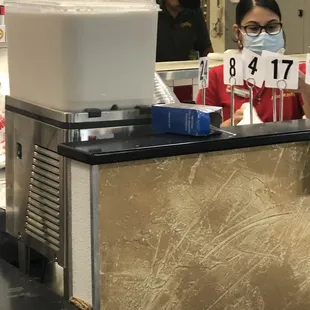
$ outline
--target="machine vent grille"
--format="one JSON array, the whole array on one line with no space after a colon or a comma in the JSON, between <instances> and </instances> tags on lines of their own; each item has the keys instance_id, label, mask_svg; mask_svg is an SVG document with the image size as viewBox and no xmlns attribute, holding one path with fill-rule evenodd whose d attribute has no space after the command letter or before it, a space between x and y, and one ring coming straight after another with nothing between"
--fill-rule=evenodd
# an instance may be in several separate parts
<instances>
[{"instance_id":1,"label":"machine vent grille","mask_svg":"<svg viewBox=\"0 0 310 310\"><path fill-rule=\"evenodd\" d=\"M59 185L60 178L59 169L60 159L58 154L45 148L35 145L33 157L32 168L29 192L25 227L25 231L28 235L45 244L55 251L59 251L60 241L60 202Z\"/></svg>"}]
</instances>

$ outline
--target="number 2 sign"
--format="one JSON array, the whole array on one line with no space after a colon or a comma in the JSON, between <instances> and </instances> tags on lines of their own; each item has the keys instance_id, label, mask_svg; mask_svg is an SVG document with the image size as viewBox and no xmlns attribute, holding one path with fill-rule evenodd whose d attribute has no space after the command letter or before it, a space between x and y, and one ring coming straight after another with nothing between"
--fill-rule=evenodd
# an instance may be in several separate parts
<instances>
[{"instance_id":1,"label":"number 2 sign","mask_svg":"<svg viewBox=\"0 0 310 310\"><path fill-rule=\"evenodd\" d=\"M208 57L201 57L199 61L199 77L198 75L199 83L199 87L200 89L207 88L209 83L209 62Z\"/></svg>"},{"instance_id":2,"label":"number 2 sign","mask_svg":"<svg viewBox=\"0 0 310 310\"><path fill-rule=\"evenodd\" d=\"M299 83L299 61L296 59L278 56L266 56L266 70L265 83L266 87L273 88L298 89Z\"/></svg>"},{"instance_id":3,"label":"number 2 sign","mask_svg":"<svg viewBox=\"0 0 310 310\"><path fill-rule=\"evenodd\" d=\"M224 56L224 84L227 85L244 85L243 66L243 62L242 55L240 54L227 54L225 55Z\"/></svg>"}]
</instances>

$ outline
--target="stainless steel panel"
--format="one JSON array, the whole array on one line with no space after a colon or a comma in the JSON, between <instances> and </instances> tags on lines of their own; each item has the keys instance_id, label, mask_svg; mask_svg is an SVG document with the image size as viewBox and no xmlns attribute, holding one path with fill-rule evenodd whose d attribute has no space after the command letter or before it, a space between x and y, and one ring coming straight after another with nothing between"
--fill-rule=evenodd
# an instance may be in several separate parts
<instances>
[{"instance_id":1,"label":"stainless steel panel","mask_svg":"<svg viewBox=\"0 0 310 310\"><path fill-rule=\"evenodd\" d=\"M29 204L28 207L27 215L33 217L37 215L41 218L42 218L42 222L44 220L46 220L56 225L58 225L57 227L57 231L59 231L59 227L60 222L58 216L59 218L59 213L55 212L56 214L51 215L47 212L46 211Z\"/></svg>"},{"instance_id":2,"label":"stainless steel panel","mask_svg":"<svg viewBox=\"0 0 310 310\"><path fill-rule=\"evenodd\" d=\"M158 73L161 78L167 81L176 80L180 80L193 79L198 77L198 66L197 69L180 70L170 71L159 71Z\"/></svg>"},{"instance_id":3,"label":"stainless steel panel","mask_svg":"<svg viewBox=\"0 0 310 310\"><path fill-rule=\"evenodd\" d=\"M56 224L56 225L51 222L54 220L50 221L49 221L45 215L46 214L42 214L42 216L40 216L34 213L29 210L27 212L27 216L29 220L29 221L33 220L42 225L44 225L49 228L55 231L55 232L59 232L59 220ZM59 235L58 233L58 237L59 239Z\"/></svg>"},{"instance_id":4,"label":"stainless steel panel","mask_svg":"<svg viewBox=\"0 0 310 310\"><path fill-rule=\"evenodd\" d=\"M35 178L31 178L31 184L36 187L43 191L49 192L51 194L58 197L59 195L59 190L56 189L50 186L51 185L46 185L41 181L36 180ZM59 185L58 186L59 188Z\"/></svg>"},{"instance_id":5,"label":"stainless steel panel","mask_svg":"<svg viewBox=\"0 0 310 310\"><path fill-rule=\"evenodd\" d=\"M29 200L29 210L31 210L30 207L31 206L36 208L53 216L56 218L60 217L59 216L59 206L57 211L53 209L48 207L40 202L29 197L28 202Z\"/></svg>"},{"instance_id":6,"label":"stainless steel panel","mask_svg":"<svg viewBox=\"0 0 310 310\"><path fill-rule=\"evenodd\" d=\"M151 132L151 126L147 125L85 129L81 130L64 130L20 114L6 110L6 156L7 217L6 228L8 233L20 239L22 243L36 250L48 258L51 263L48 267L52 274L47 286L52 287L55 291L68 297L72 291L69 265L71 237L68 233L68 219L70 215L70 195L68 185L70 181L67 171L67 160L57 154L58 144L75 141L83 141L95 138L111 138L129 136L143 133L144 134ZM84 113L68 113L46 109L8 97L6 104L16 108L60 121L75 122L89 121L88 114ZM142 110L128 110L126 111L103 111L101 120L113 120L139 118L149 118L149 114L142 114ZM64 280L60 286L54 281Z\"/></svg>"},{"instance_id":7,"label":"stainless steel panel","mask_svg":"<svg viewBox=\"0 0 310 310\"><path fill-rule=\"evenodd\" d=\"M29 197L37 201L42 203L42 204L51 208L58 211L60 210L60 208L59 204L55 203L52 202L47 199L46 199L42 197L38 194L33 192L34 191L30 191L29 193Z\"/></svg>"},{"instance_id":8,"label":"stainless steel panel","mask_svg":"<svg viewBox=\"0 0 310 310\"><path fill-rule=\"evenodd\" d=\"M6 110L6 119L7 123L6 132L7 142L6 147L7 161L6 165L7 187L7 231L12 235L21 239L24 243L40 252L51 260L57 260L60 265L64 266L65 258L64 239L66 238L64 228L64 214L66 211L64 207L62 186L64 186L62 171L60 169L62 160L57 153L57 146L61 143L66 142L66 133L62 130L49 125L18 114ZM54 230L50 228L49 222L58 225L58 240ZM22 147L22 155L20 159L16 155L18 142ZM28 215L35 213L46 221L36 221L40 218ZM55 217L55 221L47 221L51 217ZM40 185L40 180L45 180Z\"/></svg>"},{"instance_id":9,"label":"stainless steel panel","mask_svg":"<svg viewBox=\"0 0 310 310\"><path fill-rule=\"evenodd\" d=\"M41 147L39 145L35 145L35 151L48 157L56 160L59 161L60 157L57 153Z\"/></svg>"},{"instance_id":10,"label":"stainless steel panel","mask_svg":"<svg viewBox=\"0 0 310 310\"><path fill-rule=\"evenodd\" d=\"M101 293L100 280L101 275L100 272L101 268L100 263L100 244L99 213L99 175L98 166L92 166L90 175L91 199L91 211L90 209L91 217L91 247L92 269L92 302L93 310L100 310L100 300L101 302L100 293Z\"/></svg>"},{"instance_id":11,"label":"stainless steel panel","mask_svg":"<svg viewBox=\"0 0 310 310\"><path fill-rule=\"evenodd\" d=\"M77 137L72 137L72 141L86 141L94 139L110 139L129 136L134 136L143 134L146 135L152 132L151 126L149 125L139 125L137 126L116 127L104 128L83 129L72 132L74 131L69 132L72 133L77 134L78 138L79 139L74 139Z\"/></svg>"},{"instance_id":12,"label":"stainless steel panel","mask_svg":"<svg viewBox=\"0 0 310 310\"><path fill-rule=\"evenodd\" d=\"M59 180L59 175L51 173L48 172L48 171L41 169L41 168L34 165L32 165L32 177L35 173L37 178L45 176L55 184L58 184Z\"/></svg>"},{"instance_id":13,"label":"stainless steel panel","mask_svg":"<svg viewBox=\"0 0 310 310\"><path fill-rule=\"evenodd\" d=\"M43 117L61 122L68 123L83 123L88 122L90 123L95 122L112 121L132 119L140 119L149 118L149 115L145 115L137 109L132 108L127 110L105 111L101 111L101 116L99 117L90 118L88 113L83 111L79 112L68 112L55 110L41 107L37 105L22 101L16 99L11 97L6 97L6 105L13 107L17 109L38 115ZM152 102L150 102L151 107Z\"/></svg>"},{"instance_id":14,"label":"stainless steel panel","mask_svg":"<svg viewBox=\"0 0 310 310\"><path fill-rule=\"evenodd\" d=\"M167 86L166 85L159 75L160 74L155 73L155 87L154 104L163 104L176 103L180 103L179 99L176 96L172 90Z\"/></svg>"},{"instance_id":15,"label":"stainless steel panel","mask_svg":"<svg viewBox=\"0 0 310 310\"><path fill-rule=\"evenodd\" d=\"M43 198L47 199L59 205L60 201L59 197L52 195L39 188L38 188L32 184L30 186L30 192L32 192L40 196Z\"/></svg>"},{"instance_id":16,"label":"stainless steel panel","mask_svg":"<svg viewBox=\"0 0 310 310\"><path fill-rule=\"evenodd\" d=\"M28 235L36 240L40 241L42 246L46 245L53 249L54 251L58 252L59 250L59 241L51 237L46 237L43 232L35 227L34 227L29 224L27 224L25 230L25 231L27 234Z\"/></svg>"},{"instance_id":17,"label":"stainless steel panel","mask_svg":"<svg viewBox=\"0 0 310 310\"><path fill-rule=\"evenodd\" d=\"M51 165L57 168L59 172L59 160L56 160L48 157L37 152L34 152L34 158L39 161L46 163L49 165Z\"/></svg>"},{"instance_id":18,"label":"stainless steel panel","mask_svg":"<svg viewBox=\"0 0 310 310\"><path fill-rule=\"evenodd\" d=\"M55 239L57 243L58 246L59 244L59 233L56 232L52 229L48 228L46 224L42 224L37 221L37 219L31 218L27 215L27 220L26 227L34 227L38 229L39 229L41 236L46 240L51 239Z\"/></svg>"},{"instance_id":19,"label":"stainless steel panel","mask_svg":"<svg viewBox=\"0 0 310 310\"><path fill-rule=\"evenodd\" d=\"M59 176L57 181L56 182L52 180L48 177L43 177L45 176L38 174L33 168L31 175L34 180L38 180L41 183L49 185L51 187L56 188L54 189L59 189Z\"/></svg>"},{"instance_id":20,"label":"stainless steel panel","mask_svg":"<svg viewBox=\"0 0 310 310\"><path fill-rule=\"evenodd\" d=\"M59 171L59 168L56 168L38 159L37 160L34 156L33 161L33 163L34 165L47 171L55 174L58 175Z\"/></svg>"}]
</instances>

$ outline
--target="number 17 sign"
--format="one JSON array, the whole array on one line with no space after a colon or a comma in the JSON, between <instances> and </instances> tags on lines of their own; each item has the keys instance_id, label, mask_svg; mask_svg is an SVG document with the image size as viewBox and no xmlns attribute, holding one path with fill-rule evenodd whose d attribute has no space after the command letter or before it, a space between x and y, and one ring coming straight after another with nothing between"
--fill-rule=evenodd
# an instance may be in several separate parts
<instances>
[{"instance_id":1,"label":"number 17 sign","mask_svg":"<svg viewBox=\"0 0 310 310\"><path fill-rule=\"evenodd\" d=\"M297 59L285 57L282 57L278 55L272 56L266 55L266 72L265 83L266 87L273 88L290 89L294 90L298 89L299 83L299 62Z\"/></svg>"}]
</instances>

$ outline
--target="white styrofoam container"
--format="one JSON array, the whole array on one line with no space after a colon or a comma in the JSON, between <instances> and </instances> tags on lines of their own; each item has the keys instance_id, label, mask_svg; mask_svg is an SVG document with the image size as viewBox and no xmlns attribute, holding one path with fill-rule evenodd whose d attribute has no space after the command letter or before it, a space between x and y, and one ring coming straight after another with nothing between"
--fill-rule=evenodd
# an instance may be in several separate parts
<instances>
[{"instance_id":1,"label":"white styrofoam container","mask_svg":"<svg viewBox=\"0 0 310 310\"><path fill-rule=\"evenodd\" d=\"M105 0L101 2L72 2L68 3L42 2L7 2L6 20L8 44L8 58L10 82L10 94L15 98L47 107L64 111L79 111L89 108L108 109L115 104L122 108L128 108L141 104L152 104L154 88L154 73L156 54L156 45L158 10L155 0L109 1Z\"/></svg>"}]
</instances>

